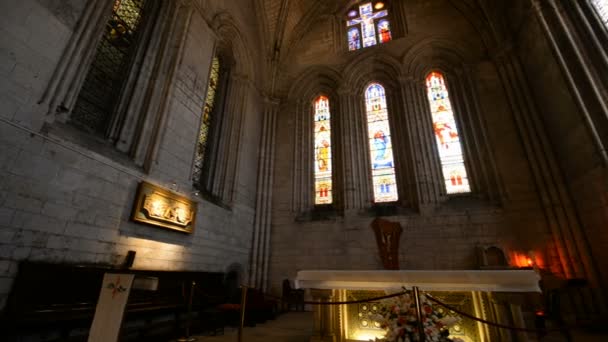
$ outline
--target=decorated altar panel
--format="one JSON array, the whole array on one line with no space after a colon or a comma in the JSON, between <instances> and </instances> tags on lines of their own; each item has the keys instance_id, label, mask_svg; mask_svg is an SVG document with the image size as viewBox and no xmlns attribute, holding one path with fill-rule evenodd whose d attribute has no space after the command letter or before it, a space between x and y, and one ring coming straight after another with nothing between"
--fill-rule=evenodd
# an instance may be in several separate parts
<instances>
[{"instance_id":1,"label":"decorated altar panel","mask_svg":"<svg viewBox=\"0 0 608 342\"><path fill-rule=\"evenodd\" d=\"M320 270L318 271L299 271L296 281L296 287L311 289L312 298L319 301L350 302L376 298L389 294L401 292L405 289L411 290L414 286L440 300L455 309L480 318L506 322L522 327L524 326L521 310L515 303L503 303L497 306L500 297L498 293L532 293L540 292L539 284L540 276L533 270L413 271L342 271ZM310 341L329 341L333 342L366 341L384 337L386 333L380 318L392 301L384 299L341 305L323 305L315 306L317 331ZM483 341L490 341L507 338L505 332L490 328L450 310L434 304L432 309L443 317L452 317L459 322L449 327L450 338L457 338L464 342Z\"/></svg>"}]
</instances>

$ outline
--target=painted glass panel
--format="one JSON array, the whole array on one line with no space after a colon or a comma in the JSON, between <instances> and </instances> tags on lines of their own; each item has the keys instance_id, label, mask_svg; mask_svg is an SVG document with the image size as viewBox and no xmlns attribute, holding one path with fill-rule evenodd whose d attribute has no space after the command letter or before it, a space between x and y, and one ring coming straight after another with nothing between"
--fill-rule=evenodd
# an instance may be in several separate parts
<instances>
[{"instance_id":1,"label":"painted glass panel","mask_svg":"<svg viewBox=\"0 0 608 342\"><path fill-rule=\"evenodd\" d=\"M104 135L110 126L116 106L120 98L122 88L135 51L137 46L137 39L144 8L145 0L115 0L113 7L112 14L106 24L103 36L98 46L73 109L70 119L70 123L79 128L90 133Z\"/></svg>"},{"instance_id":2,"label":"painted glass panel","mask_svg":"<svg viewBox=\"0 0 608 342\"><path fill-rule=\"evenodd\" d=\"M379 10L375 12L371 2L360 4L358 11L359 17L354 18L357 14L356 10L349 10L348 17L353 19L347 20L347 27L351 27L348 31L347 35L349 51L360 49L362 43L363 47L375 46L378 42L383 43L391 40L390 26L388 19L381 19L388 16L388 10L380 10L385 7L383 3L377 3L375 8Z\"/></svg>"},{"instance_id":3,"label":"painted glass panel","mask_svg":"<svg viewBox=\"0 0 608 342\"><path fill-rule=\"evenodd\" d=\"M460 140L450 99L443 75L438 72L433 72L428 75L426 80L428 97L431 109L434 132L439 152L446 189L448 194L466 193L471 191L464 162L462 147Z\"/></svg>"},{"instance_id":4,"label":"painted glass panel","mask_svg":"<svg viewBox=\"0 0 608 342\"><path fill-rule=\"evenodd\" d=\"M608 0L592 0L592 3L602 20L604 24L604 25L608 27Z\"/></svg>"},{"instance_id":5,"label":"painted glass panel","mask_svg":"<svg viewBox=\"0 0 608 342\"><path fill-rule=\"evenodd\" d=\"M380 43L384 43L389 41L392 39L390 29L389 21L384 19L378 22L378 39Z\"/></svg>"},{"instance_id":6,"label":"painted glass panel","mask_svg":"<svg viewBox=\"0 0 608 342\"><path fill-rule=\"evenodd\" d=\"M197 145L194 166L193 179L195 184L200 184L205 157L205 153L207 148L209 137L212 120L213 109L216 102L216 94L218 89L218 85L220 72L220 63L218 58L214 57L212 61L210 77L202 115L201 123Z\"/></svg>"},{"instance_id":7,"label":"painted glass panel","mask_svg":"<svg viewBox=\"0 0 608 342\"><path fill-rule=\"evenodd\" d=\"M331 204L333 200L332 187L332 165L331 142L331 135L330 114L329 99L325 96L319 96L314 103L314 176L315 188L315 204L319 205L324 204Z\"/></svg>"},{"instance_id":8,"label":"painted glass panel","mask_svg":"<svg viewBox=\"0 0 608 342\"><path fill-rule=\"evenodd\" d=\"M395 171L390 129L386 104L385 90L383 86L377 83L373 83L368 86L365 94L368 131L374 198L374 203L387 202L393 202L398 200Z\"/></svg>"},{"instance_id":9,"label":"painted glass panel","mask_svg":"<svg viewBox=\"0 0 608 342\"><path fill-rule=\"evenodd\" d=\"M361 42L360 33L358 28L353 27L348 30L348 41L349 51L351 51L356 50L361 48Z\"/></svg>"}]
</instances>

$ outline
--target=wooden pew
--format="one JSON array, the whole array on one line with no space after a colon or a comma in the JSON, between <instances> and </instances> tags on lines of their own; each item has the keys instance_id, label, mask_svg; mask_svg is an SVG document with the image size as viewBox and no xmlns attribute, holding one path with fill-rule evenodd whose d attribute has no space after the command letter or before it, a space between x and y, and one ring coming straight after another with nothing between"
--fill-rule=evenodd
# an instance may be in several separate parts
<instances>
[{"instance_id":1,"label":"wooden pew","mask_svg":"<svg viewBox=\"0 0 608 342\"><path fill-rule=\"evenodd\" d=\"M65 340L78 329L87 331L91 324L103 277L106 272L117 273L129 273L137 276L158 278L158 289L154 291L132 290L125 313L123 328L124 337L120 340L139 339L149 335L155 331L161 331L174 337L180 334L185 323L186 309L192 282L196 283L193 301L193 315L196 316L224 301L225 295L224 282L224 273L217 272L124 270L96 265L55 264L36 262L22 262L0 321L0 329L9 336L15 338L30 334L52 332L61 336L58 340ZM70 337L69 340L86 340L86 335L79 338ZM195 324L192 330L197 331ZM132 330L128 326L136 326ZM157 325L163 325L162 329Z\"/></svg>"}]
</instances>

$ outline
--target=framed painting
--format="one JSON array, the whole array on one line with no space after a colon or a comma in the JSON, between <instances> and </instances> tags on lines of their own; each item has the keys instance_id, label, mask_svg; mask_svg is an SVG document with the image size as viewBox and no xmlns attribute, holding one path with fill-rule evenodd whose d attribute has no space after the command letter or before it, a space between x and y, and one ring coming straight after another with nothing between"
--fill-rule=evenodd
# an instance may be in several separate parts
<instances>
[{"instance_id":1,"label":"framed painting","mask_svg":"<svg viewBox=\"0 0 608 342\"><path fill-rule=\"evenodd\" d=\"M191 234L194 230L197 207L197 203L185 197L147 182L141 182L139 185L134 205L132 216L132 220L137 222L169 229Z\"/></svg>"}]
</instances>

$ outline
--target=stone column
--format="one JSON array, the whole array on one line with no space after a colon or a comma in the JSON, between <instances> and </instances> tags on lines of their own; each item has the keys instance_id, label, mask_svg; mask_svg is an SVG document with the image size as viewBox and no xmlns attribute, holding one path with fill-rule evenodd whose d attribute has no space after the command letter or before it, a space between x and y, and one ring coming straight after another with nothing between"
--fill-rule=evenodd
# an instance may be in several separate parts
<instances>
[{"instance_id":1,"label":"stone column","mask_svg":"<svg viewBox=\"0 0 608 342\"><path fill-rule=\"evenodd\" d=\"M265 108L263 120L262 135L258 168L258 179L256 203L256 207L250 264L250 272L249 285L266 291L268 284L268 270L270 247L272 194L275 146L276 123L279 100L267 98L265 102Z\"/></svg>"},{"instance_id":2,"label":"stone column","mask_svg":"<svg viewBox=\"0 0 608 342\"><path fill-rule=\"evenodd\" d=\"M361 96L354 93L351 89L345 88L341 88L339 91L341 113L338 138L341 146L341 161L342 173L344 180L343 197L344 213L356 212L368 206L371 201L371 187L367 164L369 163L369 153L365 139L366 135L362 120L363 112Z\"/></svg>"},{"instance_id":3,"label":"stone column","mask_svg":"<svg viewBox=\"0 0 608 342\"><path fill-rule=\"evenodd\" d=\"M402 99L406 114L406 119L412 146L413 162L413 170L416 180L416 195L420 209L430 208L438 203L442 195L443 189L441 172L436 143L433 133L432 120L429 105L426 94L426 87L423 81L412 78L401 78L400 80L403 91Z\"/></svg>"},{"instance_id":4,"label":"stone column","mask_svg":"<svg viewBox=\"0 0 608 342\"><path fill-rule=\"evenodd\" d=\"M310 340L312 342L336 342L336 338L335 319L338 306L330 305L316 305L314 309L314 330L313 335ZM332 300L334 296L334 290L311 289L311 294L314 301L321 303L328 302Z\"/></svg>"}]
</instances>

